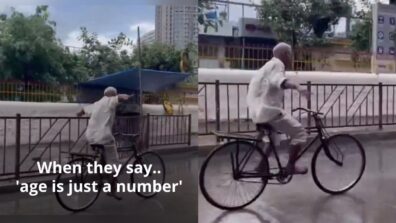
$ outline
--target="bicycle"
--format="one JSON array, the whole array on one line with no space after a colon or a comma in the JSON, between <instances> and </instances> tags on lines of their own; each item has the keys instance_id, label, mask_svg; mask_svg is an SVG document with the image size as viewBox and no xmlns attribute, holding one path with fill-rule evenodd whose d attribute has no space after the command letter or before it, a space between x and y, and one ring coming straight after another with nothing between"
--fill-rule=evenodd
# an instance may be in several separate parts
<instances>
[{"instance_id":1,"label":"bicycle","mask_svg":"<svg viewBox=\"0 0 396 223\"><path fill-rule=\"evenodd\" d=\"M254 202L263 192L270 180L276 180L271 184L288 184L294 175L288 173L280 161L280 157L274 144L274 134L277 134L271 126L267 124L261 124L257 125L258 133L256 137L246 135L214 132L218 139L223 140L229 140L224 144L219 146L212 151L205 160L200 170L199 181L201 191L206 200L211 204L221 209L230 210L240 209ZM303 108L295 108L293 112L300 110L304 111L311 115L315 122L315 127L317 134L298 155L297 161L318 141L319 145L314 152L311 163L311 167L313 179L316 185L323 191L330 194L341 194L353 188L361 178L365 169L366 159L364 150L360 142L353 136L346 134L340 134L329 136L320 117L321 113ZM276 167L270 167L268 157L268 153L273 153L276 161ZM266 144L263 139L268 139Z\"/></svg>"},{"instance_id":2,"label":"bicycle","mask_svg":"<svg viewBox=\"0 0 396 223\"><path fill-rule=\"evenodd\" d=\"M97 192L92 191L85 193L73 193L72 196L67 196L70 191L55 192L57 200L63 208L70 211L77 212L83 211L93 205L98 198L103 188L103 178L109 178L109 176L105 174L88 174L87 166L90 162L92 164L96 161L103 166L106 164L105 158L103 152L104 146L99 144L90 144L91 147L96 154L70 153L71 157L71 161L67 164L80 166L82 173L66 174L62 173L58 175L55 182L64 184L70 182L79 184L90 183L95 183L97 188ZM130 174L130 179L131 183L144 181L151 182L155 179L159 183L164 183L165 179L165 167L163 159L156 153L151 151L139 153L137 149L136 143L139 136L138 134L115 134L128 137L134 142L131 146L117 146L118 152L133 152L129 157L122 165L120 173L123 173L128 163L134 158L133 165L153 165L151 169L152 172L157 171L156 173L151 173L135 174L135 172ZM139 196L145 198L151 198L157 194L154 192L147 192L135 191ZM114 177L110 181L114 184ZM161 174L157 174L159 170ZM147 175L147 178L142 176Z\"/></svg>"}]
</instances>

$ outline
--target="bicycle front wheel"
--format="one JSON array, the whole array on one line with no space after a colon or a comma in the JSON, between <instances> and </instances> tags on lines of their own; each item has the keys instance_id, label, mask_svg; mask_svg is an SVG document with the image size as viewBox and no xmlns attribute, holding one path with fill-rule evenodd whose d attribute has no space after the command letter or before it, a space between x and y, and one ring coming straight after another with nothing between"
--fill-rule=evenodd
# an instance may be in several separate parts
<instances>
[{"instance_id":1,"label":"bicycle front wheel","mask_svg":"<svg viewBox=\"0 0 396 223\"><path fill-rule=\"evenodd\" d=\"M323 147L316 150L313 157L311 165L313 178L316 185L323 191L330 194L341 194L353 188L361 178L365 169L366 159L364 150L360 142L355 138L346 134L341 134L332 136L326 140L327 149Z\"/></svg>"},{"instance_id":2,"label":"bicycle front wheel","mask_svg":"<svg viewBox=\"0 0 396 223\"><path fill-rule=\"evenodd\" d=\"M85 210L91 206L95 202L99 195L102 189L103 183L101 174L89 174L87 168L87 164L89 163L93 164L93 160L85 158L80 158L70 161L68 164L77 168L78 168L82 171L78 173L69 174L63 173L58 175L56 179L56 184L62 184L64 190L62 191L57 190L55 193L58 201L62 207L70 211L76 212ZM81 191L85 189L84 185L88 185L92 190L90 191ZM96 191L93 191L93 185L95 185Z\"/></svg>"},{"instance_id":3,"label":"bicycle front wheel","mask_svg":"<svg viewBox=\"0 0 396 223\"><path fill-rule=\"evenodd\" d=\"M143 171L143 173L137 173L133 172L131 175L131 183L142 183L149 184L153 185L154 183L163 184L165 180L165 175L166 173L164 161L159 154L152 152L145 152L139 155L138 155L134 163L135 169L139 165L143 166L143 165L151 167L150 172ZM136 191L136 194L142 197L147 198L153 197L158 193L153 190L149 191Z\"/></svg>"},{"instance_id":4,"label":"bicycle front wheel","mask_svg":"<svg viewBox=\"0 0 396 223\"><path fill-rule=\"evenodd\" d=\"M268 181L268 177L240 177L239 174L253 175L259 173L265 175L269 175L269 167L268 160L260 148L251 143L243 141L237 141L224 144L220 146L210 153L202 165L199 177L199 182L202 193L206 200L213 205L221 209L230 210L240 209L254 202L260 195L263 191ZM236 169L239 165L239 170Z\"/></svg>"}]
</instances>

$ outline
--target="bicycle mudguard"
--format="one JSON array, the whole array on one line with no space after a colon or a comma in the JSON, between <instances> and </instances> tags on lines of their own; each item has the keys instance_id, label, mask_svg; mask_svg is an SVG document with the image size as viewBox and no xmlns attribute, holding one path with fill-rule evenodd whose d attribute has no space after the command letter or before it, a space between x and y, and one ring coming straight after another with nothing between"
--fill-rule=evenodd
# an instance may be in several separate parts
<instances>
[{"instance_id":1,"label":"bicycle mudguard","mask_svg":"<svg viewBox=\"0 0 396 223\"><path fill-rule=\"evenodd\" d=\"M339 161L335 158L333 156L329 150L328 146L326 146L328 145L324 143L322 144L317 148L320 149L322 148L323 149L325 153L328 158L339 166L342 166L342 162Z\"/></svg>"}]
</instances>

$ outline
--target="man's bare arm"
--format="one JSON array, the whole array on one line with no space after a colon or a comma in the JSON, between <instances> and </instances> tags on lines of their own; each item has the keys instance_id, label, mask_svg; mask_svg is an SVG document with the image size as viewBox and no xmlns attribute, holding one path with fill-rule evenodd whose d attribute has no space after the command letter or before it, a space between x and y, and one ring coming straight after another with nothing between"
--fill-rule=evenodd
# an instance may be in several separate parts
<instances>
[{"instance_id":1,"label":"man's bare arm","mask_svg":"<svg viewBox=\"0 0 396 223\"><path fill-rule=\"evenodd\" d=\"M121 102L127 101L134 95L120 94L118 96L118 101Z\"/></svg>"},{"instance_id":2,"label":"man's bare arm","mask_svg":"<svg viewBox=\"0 0 396 223\"><path fill-rule=\"evenodd\" d=\"M308 99L310 98L310 94L311 94L307 89L303 87L299 84L296 82L289 79L286 79L281 85L282 88L285 89L292 89L297 90L297 91Z\"/></svg>"}]
</instances>

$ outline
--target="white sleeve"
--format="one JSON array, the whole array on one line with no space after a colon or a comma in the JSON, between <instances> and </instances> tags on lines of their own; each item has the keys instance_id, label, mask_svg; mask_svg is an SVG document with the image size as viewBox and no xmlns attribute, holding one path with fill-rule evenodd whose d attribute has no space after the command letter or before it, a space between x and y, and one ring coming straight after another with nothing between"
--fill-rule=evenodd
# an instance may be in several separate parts
<instances>
[{"instance_id":1,"label":"white sleeve","mask_svg":"<svg viewBox=\"0 0 396 223\"><path fill-rule=\"evenodd\" d=\"M113 109L114 108L118 105L119 101L118 96L118 95L110 98L110 105Z\"/></svg>"},{"instance_id":2,"label":"white sleeve","mask_svg":"<svg viewBox=\"0 0 396 223\"><path fill-rule=\"evenodd\" d=\"M283 72L278 72L276 73L275 73L272 79L272 84L277 87L281 89L282 89L282 86L283 82L287 80L287 79L284 74Z\"/></svg>"}]
</instances>

